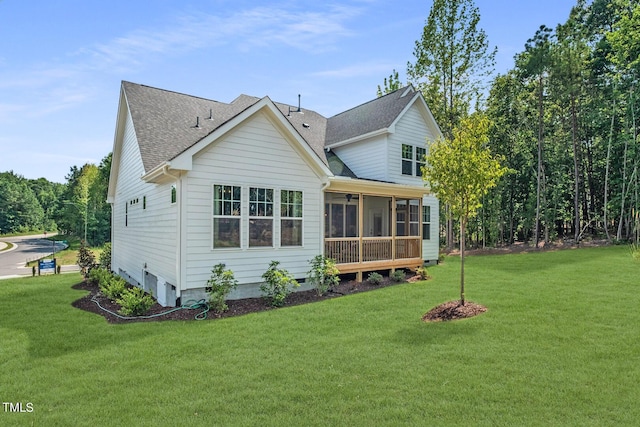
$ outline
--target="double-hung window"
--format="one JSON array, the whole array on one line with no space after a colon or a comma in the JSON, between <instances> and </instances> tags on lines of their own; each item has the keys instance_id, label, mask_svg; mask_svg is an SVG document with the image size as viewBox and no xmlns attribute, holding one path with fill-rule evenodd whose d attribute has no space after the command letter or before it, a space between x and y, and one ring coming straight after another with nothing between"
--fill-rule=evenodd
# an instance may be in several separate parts
<instances>
[{"instance_id":1,"label":"double-hung window","mask_svg":"<svg viewBox=\"0 0 640 427\"><path fill-rule=\"evenodd\" d=\"M228 185L214 185L214 200L213 223L213 248L240 248L241 203L241 187Z\"/></svg>"},{"instance_id":2,"label":"double-hung window","mask_svg":"<svg viewBox=\"0 0 640 427\"><path fill-rule=\"evenodd\" d=\"M423 205L422 210L423 210L422 215L423 216L422 221L423 231L422 236L423 234L423 240L430 240L431 213L431 207L427 205Z\"/></svg>"},{"instance_id":3,"label":"double-hung window","mask_svg":"<svg viewBox=\"0 0 640 427\"><path fill-rule=\"evenodd\" d=\"M421 176L422 174L421 167L425 165L424 157L426 154L426 148L413 146L408 144L402 144L402 174L405 175Z\"/></svg>"},{"instance_id":4,"label":"double-hung window","mask_svg":"<svg viewBox=\"0 0 640 427\"><path fill-rule=\"evenodd\" d=\"M426 165L424 158L426 154L426 148L420 147L415 147L415 176L421 177L422 175L422 167Z\"/></svg>"},{"instance_id":5,"label":"double-hung window","mask_svg":"<svg viewBox=\"0 0 640 427\"><path fill-rule=\"evenodd\" d=\"M268 247L273 246L274 201L273 196L273 189L250 187L249 192L249 247Z\"/></svg>"},{"instance_id":6,"label":"double-hung window","mask_svg":"<svg viewBox=\"0 0 640 427\"><path fill-rule=\"evenodd\" d=\"M302 246L302 238L303 196L302 191L281 190L281 210L280 214L281 218L281 246Z\"/></svg>"},{"instance_id":7,"label":"double-hung window","mask_svg":"<svg viewBox=\"0 0 640 427\"><path fill-rule=\"evenodd\" d=\"M413 175L413 152L414 146L406 144L402 144L402 175Z\"/></svg>"}]
</instances>

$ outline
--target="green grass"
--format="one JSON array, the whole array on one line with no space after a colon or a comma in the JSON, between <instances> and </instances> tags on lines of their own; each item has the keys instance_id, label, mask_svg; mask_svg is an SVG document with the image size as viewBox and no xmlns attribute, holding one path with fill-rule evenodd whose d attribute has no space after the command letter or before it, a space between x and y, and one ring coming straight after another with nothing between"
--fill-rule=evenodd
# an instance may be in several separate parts
<instances>
[{"instance_id":1,"label":"green grass","mask_svg":"<svg viewBox=\"0 0 640 427\"><path fill-rule=\"evenodd\" d=\"M453 258L428 270L433 280L386 288L317 303L213 321L170 322L109 325L101 317L74 309L69 304L84 293L69 288L80 279L76 274L1 281L0 286L0 399L4 402L32 402L33 413L5 413L0 406L0 425L150 425L262 426L479 425L495 426L532 425L636 425L640 417L640 295L638 287L638 266L625 246L529 254L468 257L467 262L467 299L487 306L489 311L475 318L449 323L426 324L419 318L435 305L458 297L459 259Z\"/></svg>"}]
</instances>

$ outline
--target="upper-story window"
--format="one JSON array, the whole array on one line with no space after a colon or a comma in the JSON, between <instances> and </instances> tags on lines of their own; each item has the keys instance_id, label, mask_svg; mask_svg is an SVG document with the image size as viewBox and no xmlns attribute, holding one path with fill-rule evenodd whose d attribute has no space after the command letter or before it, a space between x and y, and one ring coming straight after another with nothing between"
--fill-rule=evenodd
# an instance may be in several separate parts
<instances>
[{"instance_id":1,"label":"upper-story window","mask_svg":"<svg viewBox=\"0 0 640 427\"><path fill-rule=\"evenodd\" d=\"M413 175L413 151L414 147L406 144L402 144L402 175Z\"/></svg>"},{"instance_id":2,"label":"upper-story window","mask_svg":"<svg viewBox=\"0 0 640 427\"><path fill-rule=\"evenodd\" d=\"M425 165L424 157L426 154L426 148L413 146L408 144L402 144L402 175L422 176L421 167Z\"/></svg>"},{"instance_id":3,"label":"upper-story window","mask_svg":"<svg viewBox=\"0 0 640 427\"><path fill-rule=\"evenodd\" d=\"M417 176L421 177L422 175L422 168L425 164L425 162L424 158L426 154L426 149L422 147L416 147L415 164L415 176Z\"/></svg>"}]
</instances>

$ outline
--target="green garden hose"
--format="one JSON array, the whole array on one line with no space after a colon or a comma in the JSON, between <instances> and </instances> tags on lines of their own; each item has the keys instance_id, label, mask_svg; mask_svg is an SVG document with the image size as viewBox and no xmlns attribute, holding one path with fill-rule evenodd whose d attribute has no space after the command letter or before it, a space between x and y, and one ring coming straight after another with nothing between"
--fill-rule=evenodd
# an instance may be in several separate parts
<instances>
[{"instance_id":1,"label":"green garden hose","mask_svg":"<svg viewBox=\"0 0 640 427\"><path fill-rule=\"evenodd\" d=\"M198 310L202 310L194 316L196 320L203 320L207 318L207 314L211 308L205 299L197 300L189 300L184 304L168 311L147 316L124 316L109 310L101 305L93 296L91 300L92 301L97 304L100 309L120 319L126 320L149 319L158 317L177 311L185 309Z\"/></svg>"}]
</instances>

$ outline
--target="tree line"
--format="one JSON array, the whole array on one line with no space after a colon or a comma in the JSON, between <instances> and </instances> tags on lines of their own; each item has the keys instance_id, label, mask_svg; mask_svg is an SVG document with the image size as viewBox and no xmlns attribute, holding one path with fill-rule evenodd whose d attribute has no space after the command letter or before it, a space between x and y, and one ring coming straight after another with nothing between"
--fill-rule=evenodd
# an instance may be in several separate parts
<instances>
[{"instance_id":1,"label":"tree line","mask_svg":"<svg viewBox=\"0 0 640 427\"><path fill-rule=\"evenodd\" d=\"M0 234L8 234L51 231L55 231L87 240L88 244L99 245L110 240L111 220L111 210L106 201L111 163L111 153L103 158L99 165L88 163L80 167L72 166L64 184L51 182L44 178L34 179L27 179L11 171L0 173Z\"/></svg>"},{"instance_id":2,"label":"tree line","mask_svg":"<svg viewBox=\"0 0 640 427\"><path fill-rule=\"evenodd\" d=\"M422 92L446 138L450 138L462 119L472 114L484 114L491 122L488 146L509 171L492 191L485 196L476 218L468 224L469 243L480 245L512 244L517 241L536 243L563 239L577 242L587 237L637 242L640 236L640 157L637 83L640 75L640 3L636 0L578 0L566 22L552 29L542 24L515 56L513 67L504 74L492 76L496 49L490 47L487 34L480 28L480 12L472 0L434 0L421 37L415 44L415 61L407 63L407 80ZM448 246L453 245L453 220L444 205L442 214L444 235ZM377 93L381 95L403 86L395 69Z\"/></svg>"}]
</instances>

